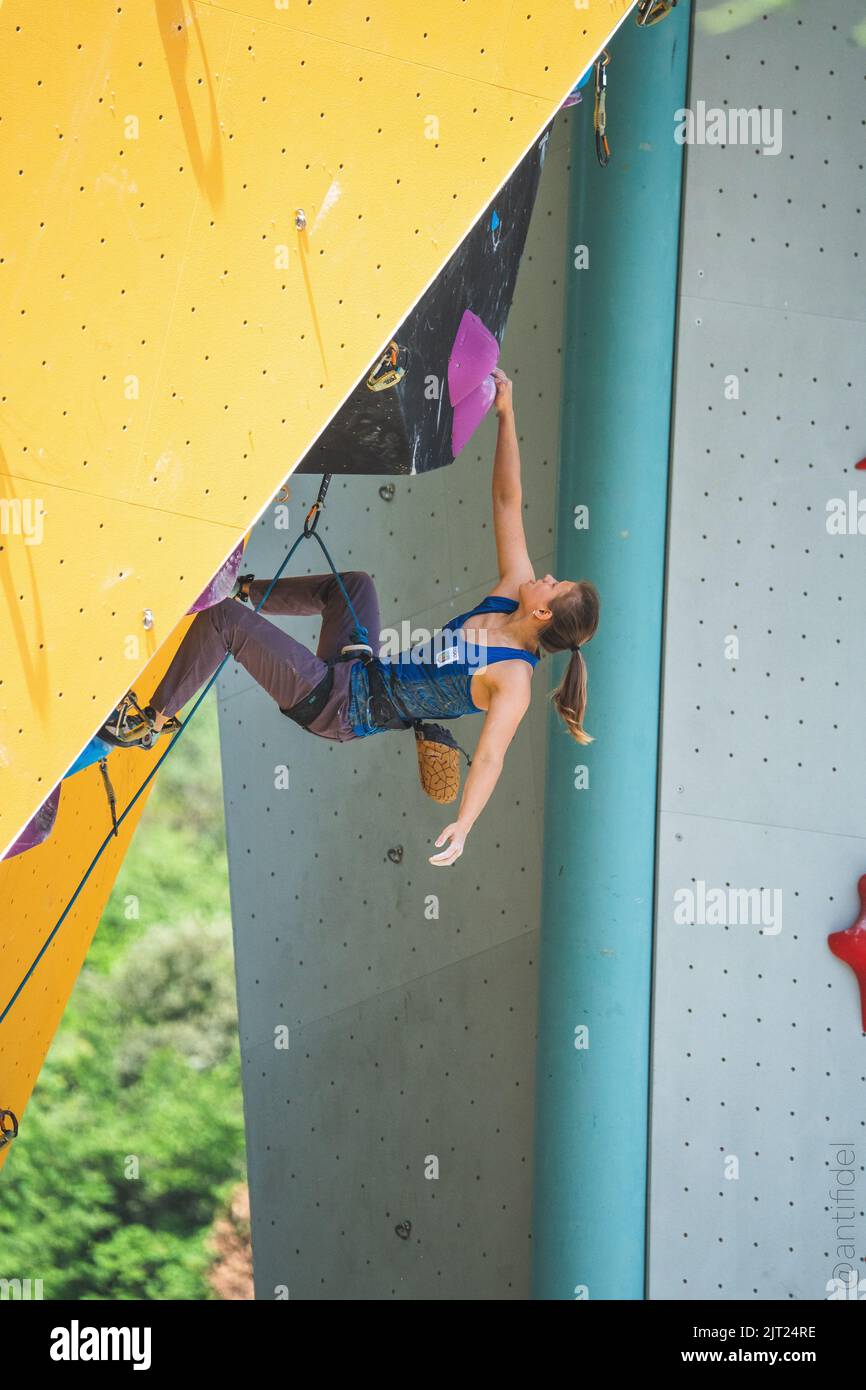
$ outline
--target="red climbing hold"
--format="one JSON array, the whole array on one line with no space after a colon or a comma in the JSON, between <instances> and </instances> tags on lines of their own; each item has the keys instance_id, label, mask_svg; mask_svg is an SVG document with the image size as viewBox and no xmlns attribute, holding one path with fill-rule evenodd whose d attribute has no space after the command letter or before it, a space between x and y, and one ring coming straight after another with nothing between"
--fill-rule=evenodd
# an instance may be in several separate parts
<instances>
[{"instance_id":1,"label":"red climbing hold","mask_svg":"<svg viewBox=\"0 0 866 1390\"><path fill-rule=\"evenodd\" d=\"M866 471L866 458L863 458L855 464L855 469L863 471Z\"/></svg>"},{"instance_id":2,"label":"red climbing hold","mask_svg":"<svg viewBox=\"0 0 866 1390\"><path fill-rule=\"evenodd\" d=\"M866 875L862 875L858 882L858 890L861 904L859 916L849 928L832 933L828 938L828 944L832 953L850 966L856 975L860 991L862 1032L866 1033Z\"/></svg>"}]
</instances>

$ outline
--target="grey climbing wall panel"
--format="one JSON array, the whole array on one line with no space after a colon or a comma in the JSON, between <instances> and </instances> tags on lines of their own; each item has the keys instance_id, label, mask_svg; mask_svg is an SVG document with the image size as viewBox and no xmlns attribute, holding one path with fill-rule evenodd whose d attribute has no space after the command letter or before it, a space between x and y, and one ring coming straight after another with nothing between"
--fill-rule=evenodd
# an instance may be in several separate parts
<instances>
[{"instance_id":1,"label":"grey climbing wall panel","mask_svg":"<svg viewBox=\"0 0 866 1390\"><path fill-rule=\"evenodd\" d=\"M771 8L738 27L717 29L745 11L699 1L695 25L690 107L780 109L783 147L775 156L748 145L693 145L688 149L669 545L654 1012L649 1296L686 1299L823 1299L848 1263L865 1275L866 1226L861 1195L850 1209L844 1193L863 1190L866 1054L853 975L826 948L826 933L849 925L857 911L856 879L866 868L864 570L866 536L827 534L827 503L866 487L852 466L866 450L866 282L863 275L866 60L863 5L854 0ZM756 900L737 926L729 891L762 889L781 894L757 926ZM724 890L727 924L702 921L701 886Z\"/></svg>"},{"instance_id":2,"label":"grey climbing wall panel","mask_svg":"<svg viewBox=\"0 0 866 1390\"><path fill-rule=\"evenodd\" d=\"M539 668L534 707L511 748L501 783L453 870L434 869L426 860L451 808L438 808L419 790L412 733L390 734L338 745L310 737L284 718L239 667L229 664L219 686L257 1297L315 1299L503 1299L527 1297L529 1278L532 1110L547 674ZM452 467L412 479L333 478L322 532L340 568L369 570L377 584L384 625L434 628L481 599L497 576L488 491L496 424L490 419ZM512 373L524 461L527 536L537 567L550 566L559 415L559 365L569 122L563 115L554 127L503 350L503 364ZM316 492L318 478L293 478L289 530L278 530L279 508L265 514L252 537L244 569L273 574ZM321 554L312 542L299 550L293 572L321 571ZM293 619L288 630L314 647L319 624ZM467 718L455 729L472 751L481 722ZM281 764L288 769L288 789L278 791Z\"/></svg>"}]
</instances>

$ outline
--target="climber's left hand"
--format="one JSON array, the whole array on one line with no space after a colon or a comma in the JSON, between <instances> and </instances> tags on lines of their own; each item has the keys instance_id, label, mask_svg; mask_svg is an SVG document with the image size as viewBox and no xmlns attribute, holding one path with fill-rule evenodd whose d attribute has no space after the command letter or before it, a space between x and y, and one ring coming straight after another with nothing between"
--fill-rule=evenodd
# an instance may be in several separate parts
<instances>
[{"instance_id":1,"label":"climber's left hand","mask_svg":"<svg viewBox=\"0 0 866 1390\"><path fill-rule=\"evenodd\" d=\"M429 862L435 866L446 867L454 863L462 854L469 828L458 822L448 824L435 841L436 847L440 847L450 840L448 847L439 854L430 857Z\"/></svg>"}]
</instances>

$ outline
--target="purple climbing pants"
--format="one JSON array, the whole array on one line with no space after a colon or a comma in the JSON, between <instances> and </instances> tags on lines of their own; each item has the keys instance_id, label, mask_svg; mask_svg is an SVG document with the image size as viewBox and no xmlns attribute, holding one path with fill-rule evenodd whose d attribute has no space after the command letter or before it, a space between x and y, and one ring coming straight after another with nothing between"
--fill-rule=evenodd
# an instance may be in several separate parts
<instances>
[{"instance_id":1,"label":"purple climbing pants","mask_svg":"<svg viewBox=\"0 0 866 1390\"><path fill-rule=\"evenodd\" d=\"M259 614L236 599L225 600L197 614L150 702L156 710L171 715L177 713L215 671L227 651L284 710L291 707L311 692L325 676L327 660L338 657L343 646L352 640L353 620L333 574L279 578ZM355 738L348 717L350 662L337 662L334 668L334 682L325 705L308 727L308 731L339 742ZM370 645L377 651L380 633L379 604L374 584L368 573L353 571L341 575L361 623L368 628ZM322 615L322 626L316 654L261 615L265 613L300 616ZM268 587L268 580L254 580L248 590L254 608Z\"/></svg>"}]
</instances>

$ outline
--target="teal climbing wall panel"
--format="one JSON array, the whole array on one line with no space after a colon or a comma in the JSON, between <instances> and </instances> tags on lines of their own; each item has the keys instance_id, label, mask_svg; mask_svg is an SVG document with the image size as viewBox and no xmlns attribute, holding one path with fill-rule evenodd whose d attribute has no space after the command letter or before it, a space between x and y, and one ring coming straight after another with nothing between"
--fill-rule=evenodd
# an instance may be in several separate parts
<instances>
[{"instance_id":1,"label":"teal climbing wall panel","mask_svg":"<svg viewBox=\"0 0 866 1390\"><path fill-rule=\"evenodd\" d=\"M671 382L674 336L682 150L673 140L673 113L685 100L689 9L684 5L650 31L626 24L611 45L608 109L611 162L604 170L595 161L589 103L578 109L579 140L572 163L561 462L557 502L556 573L593 580L601 592L601 629L587 648L589 702L586 725L596 742L583 749L552 724L546 805L537 1095L534 1292L538 1298L641 1298L643 1289L650 984L660 664Z\"/></svg>"}]
</instances>

